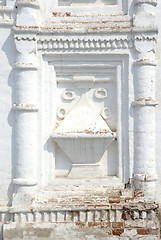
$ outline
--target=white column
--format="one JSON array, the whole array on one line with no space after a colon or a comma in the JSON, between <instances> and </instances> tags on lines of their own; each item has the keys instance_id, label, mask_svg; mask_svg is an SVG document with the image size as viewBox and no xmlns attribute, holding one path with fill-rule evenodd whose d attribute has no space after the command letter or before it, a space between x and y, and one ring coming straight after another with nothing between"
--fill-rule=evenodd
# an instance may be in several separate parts
<instances>
[{"instance_id":1,"label":"white column","mask_svg":"<svg viewBox=\"0 0 161 240\"><path fill-rule=\"evenodd\" d=\"M155 36L156 32L155 19L154 9L156 5L156 1L142 0L136 0L136 13L134 21L135 40L134 43L136 50L136 59L134 63L134 78L135 100L132 105L135 107L134 132L134 186L136 193L139 192L143 193L144 196L147 201L152 201L155 197L155 185L157 177L156 173L155 150L155 106L158 104L155 100L155 69L156 65L155 58ZM137 33L141 32L142 34Z\"/></svg>"},{"instance_id":2,"label":"white column","mask_svg":"<svg viewBox=\"0 0 161 240\"><path fill-rule=\"evenodd\" d=\"M15 196L13 199L13 205L20 204L20 200L21 200L27 203L23 198L23 196L27 196L27 199L35 193L37 182L37 113L38 109L37 102L37 75L36 38L36 31L37 27L36 22L36 12L38 8L38 5L31 3L34 1L27 1L18 0L17 3L17 19L16 26L13 28L15 41L17 52L15 67L15 101L13 107L15 111L15 151L14 172L14 176L13 183L15 186ZM28 30L27 26L29 23L30 29Z\"/></svg>"}]
</instances>

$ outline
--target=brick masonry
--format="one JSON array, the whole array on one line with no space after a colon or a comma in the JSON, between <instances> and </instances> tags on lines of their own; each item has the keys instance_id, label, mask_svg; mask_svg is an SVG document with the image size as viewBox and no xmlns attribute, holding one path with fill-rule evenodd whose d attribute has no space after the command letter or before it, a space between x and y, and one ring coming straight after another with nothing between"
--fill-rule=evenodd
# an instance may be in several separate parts
<instances>
[{"instance_id":1,"label":"brick masonry","mask_svg":"<svg viewBox=\"0 0 161 240\"><path fill-rule=\"evenodd\" d=\"M157 216L158 204L144 203L142 197L138 196L132 197L128 196L124 196L115 192L114 196L102 196L90 195L78 197L78 196L50 199L47 201L43 201L35 203L35 207L31 209L25 209L17 211L16 209L10 208L6 211L1 212L2 232L3 240L14 239L18 240L21 239L54 239L72 239L76 240L83 239L97 240L112 239L144 239L159 239L160 225Z\"/></svg>"}]
</instances>

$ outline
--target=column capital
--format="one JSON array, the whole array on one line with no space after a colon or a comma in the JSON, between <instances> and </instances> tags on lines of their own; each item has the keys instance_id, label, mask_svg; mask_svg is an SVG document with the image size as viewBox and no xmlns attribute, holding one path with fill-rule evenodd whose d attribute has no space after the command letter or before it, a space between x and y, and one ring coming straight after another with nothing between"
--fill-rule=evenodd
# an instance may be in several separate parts
<instances>
[{"instance_id":1,"label":"column capital","mask_svg":"<svg viewBox=\"0 0 161 240\"><path fill-rule=\"evenodd\" d=\"M134 46L137 52L142 53L140 52L144 52L144 54L148 52L148 53L150 52L154 53L155 51L156 37L155 33L154 35L140 36L135 36L134 39Z\"/></svg>"},{"instance_id":2,"label":"column capital","mask_svg":"<svg viewBox=\"0 0 161 240\"><path fill-rule=\"evenodd\" d=\"M155 0L136 0L134 1L135 9L134 7L135 12L133 18L133 28L134 30L141 29L142 32L147 31L153 31L157 29L155 18L155 8L157 5L157 1Z\"/></svg>"},{"instance_id":3,"label":"column capital","mask_svg":"<svg viewBox=\"0 0 161 240\"><path fill-rule=\"evenodd\" d=\"M17 9L16 23L16 27L22 28L23 27L36 28L38 25L38 9L40 8L39 3L37 0L17 0L15 4L15 5Z\"/></svg>"}]
</instances>

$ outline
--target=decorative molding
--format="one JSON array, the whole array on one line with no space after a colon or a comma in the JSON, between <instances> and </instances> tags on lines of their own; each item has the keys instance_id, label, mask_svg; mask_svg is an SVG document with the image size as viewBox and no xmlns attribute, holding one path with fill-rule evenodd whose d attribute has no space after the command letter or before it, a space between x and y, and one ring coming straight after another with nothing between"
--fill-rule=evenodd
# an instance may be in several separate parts
<instances>
[{"instance_id":1,"label":"decorative molding","mask_svg":"<svg viewBox=\"0 0 161 240\"><path fill-rule=\"evenodd\" d=\"M17 62L15 65L15 69L24 70L22 69L29 70L37 70L38 69L37 65L36 65L32 63L25 63Z\"/></svg>"},{"instance_id":2,"label":"decorative molding","mask_svg":"<svg viewBox=\"0 0 161 240\"><path fill-rule=\"evenodd\" d=\"M66 39L62 38L52 39L47 40L45 39L41 40L40 38L38 41L38 50L43 50L41 51L48 50L48 51L60 49L65 51L71 49L86 49L90 50L101 49L126 49L131 48L133 47L133 43L132 39L109 39L87 38L82 39L82 35L80 38L74 38Z\"/></svg>"},{"instance_id":3,"label":"decorative molding","mask_svg":"<svg viewBox=\"0 0 161 240\"><path fill-rule=\"evenodd\" d=\"M142 35L137 35L137 33L134 37L134 40L145 41L155 41L156 43L156 39L157 35L154 33L155 34L144 35L146 34Z\"/></svg>"},{"instance_id":4,"label":"decorative molding","mask_svg":"<svg viewBox=\"0 0 161 240\"><path fill-rule=\"evenodd\" d=\"M21 186L33 186L37 185L37 180L35 179L25 179L19 178L21 179L14 179L12 180L13 184Z\"/></svg>"},{"instance_id":5,"label":"decorative molding","mask_svg":"<svg viewBox=\"0 0 161 240\"><path fill-rule=\"evenodd\" d=\"M148 65L155 66L158 64L156 63L158 62L147 59L136 59L138 60L134 61L134 64L137 65Z\"/></svg>"},{"instance_id":6,"label":"decorative molding","mask_svg":"<svg viewBox=\"0 0 161 240\"><path fill-rule=\"evenodd\" d=\"M65 209L65 207L61 207L60 209L47 208L41 209L37 208L31 209L21 209L17 210L13 208L4 209L0 210L0 220L7 222L17 222L24 223L31 222L29 223L35 222L35 223L39 222L43 223L44 222L63 223L61 222L76 223L86 223L95 222L100 223L107 222L122 222L124 213L126 210L128 213L128 221L135 221L136 218L138 221L147 220L155 220L156 214L156 210L159 206L156 204L138 204L132 203L134 204L127 204L111 205L107 204L107 207L103 206L92 207L82 209L78 208L73 210L72 207Z\"/></svg>"},{"instance_id":7,"label":"decorative molding","mask_svg":"<svg viewBox=\"0 0 161 240\"><path fill-rule=\"evenodd\" d=\"M35 35L31 34L23 35L24 34L19 35L21 34L17 35L15 35L14 38L15 40L20 41L31 41L35 42L37 39Z\"/></svg>"},{"instance_id":8,"label":"decorative molding","mask_svg":"<svg viewBox=\"0 0 161 240\"><path fill-rule=\"evenodd\" d=\"M135 173L134 178L135 180L146 181L156 181L157 179L157 174L150 175L136 174Z\"/></svg>"},{"instance_id":9,"label":"decorative molding","mask_svg":"<svg viewBox=\"0 0 161 240\"><path fill-rule=\"evenodd\" d=\"M33 104L18 103L14 104L12 109L18 111L25 111L36 112L40 109L38 107Z\"/></svg>"},{"instance_id":10,"label":"decorative molding","mask_svg":"<svg viewBox=\"0 0 161 240\"><path fill-rule=\"evenodd\" d=\"M12 27L12 31L15 33L20 34L20 33L25 34L27 33L28 34L26 38L24 38L25 41L28 37L28 35L33 34L37 34L39 31L39 27L37 26L28 26L16 25ZM22 36L21 38L23 38ZM17 35L16 36L17 38Z\"/></svg>"},{"instance_id":11,"label":"decorative molding","mask_svg":"<svg viewBox=\"0 0 161 240\"><path fill-rule=\"evenodd\" d=\"M60 49L61 50L66 51L70 49L86 49L91 50L104 49L129 49L133 48L134 44L134 43L138 42L139 43L146 42L147 44L151 42L156 42L156 34L136 35L126 38L124 37L121 38L116 36L117 37L106 38L102 37L98 38L97 36L95 37L88 36L88 39L87 37L79 36L70 36L72 35L65 37L66 36L60 37L54 37L54 38L47 36L42 38L37 36L30 33L26 34L25 35L25 31L24 34L19 34L15 35L15 40L19 42L22 41L36 41L37 39L37 49L41 51L52 51L56 49ZM12 30L17 32L18 29L14 27ZM24 30L26 31L25 27Z\"/></svg>"},{"instance_id":12,"label":"decorative molding","mask_svg":"<svg viewBox=\"0 0 161 240\"><path fill-rule=\"evenodd\" d=\"M128 38L119 38L115 37L110 39L111 38L101 38L95 37L97 38L92 37L84 38L82 36L78 37L73 37L69 36L68 38L62 37L52 38L48 38L38 39L38 47L37 45L38 50L43 51L51 51L56 49L57 50L59 49L65 51L71 49L86 49L91 50L104 49L129 49L133 48L134 44L134 41L144 42L145 41L149 42L153 41L156 42L156 36L154 35L135 35ZM20 41L20 36L19 39Z\"/></svg>"},{"instance_id":13,"label":"decorative molding","mask_svg":"<svg viewBox=\"0 0 161 240\"><path fill-rule=\"evenodd\" d=\"M140 99L132 102L132 106L136 106L134 107L141 106L157 106L158 104L159 103L151 99Z\"/></svg>"},{"instance_id":14,"label":"decorative molding","mask_svg":"<svg viewBox=\"0 0 161 240\"><path fill-rule=\"evenodd\" d=\"M156 39L156 35L154 33L153 35L147 36L135 36L134 39L134 46L137 51L141 53L142 52L155 52Z\"/></svg>"}]
</instances>

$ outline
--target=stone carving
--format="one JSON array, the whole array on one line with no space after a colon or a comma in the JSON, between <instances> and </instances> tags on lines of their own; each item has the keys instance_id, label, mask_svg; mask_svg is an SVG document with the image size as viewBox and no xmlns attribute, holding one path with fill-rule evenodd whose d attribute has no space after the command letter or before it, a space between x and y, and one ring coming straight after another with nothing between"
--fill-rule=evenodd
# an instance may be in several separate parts
<instances>
[{"instance_id":1,"label":"stone carving","mask_svg":"<svg viewBox=\"0 0 161 240\"><path fill-rule=\"evenodd\" d=\"M90 101L88 97L88 91L92 88L94 84L94 80L93 76L73 76L73 83L81 92L81 96L79 101L69 113L65 118L65 110L60 108L58 118L64 119L52 134L52 137L54 140L65 153L69 158L72 163L72 167L68 176L70 178L89 178L94 176L97 177L104 177L104 174L101 170L99 163L104 153L115 138L115 134L112 132L107 124L100 116L95 107ZM106 98L107 93L106 90L101 88L96 90L95 95L101 97L103 92L103 99ZM106 114L106 109L104 109L103 118L108 119L110 114Z\"/></svg>"},{"instance_id":2,"label":"stone carving","mask_svg":"<svg viewBox=\"0 0 161 240\"><path fill-rule=\"evenodd\" d=\"M66 109L64 108L58 108L57 113L58 118L62 120L65 118L66 113Z\"/></svg>"},{"instance_id":3,"label":"stone carving","mask_svg":"<svg viewBox=\"0 0 161 240\"><path fill-rule=\"evenodd\" d=\"M65 90L62 95L62 97L64 100L71 101L75 98L75 93L72 91L71 91L67 90L69 91Z\"/></svg>"},{"instance_id":4,"label":"stone carving","mask_svg":"<svg viewBox=\"0 0 161 240\"><path fill-rule=\"evenodd\" d=\"M159 228L156 216L157 205L154 203L157 177L155 159L155 106L159 105L155 98L155 70L156 66L155 51L157 28L155 22L155 8L157 4L157 0L136 0L132 1L106 0L69 0L47 1L27 0L7 0L0 3L0 25L7 28L15 24L12 28L16 49L14 70L15 76L13 80L14 86L13 102L14 118L13 169L13 176L7 175L7 181L12 178L13 195L9 203L13 206L0 207L0 219L3 225L3 238L7 240L8 231L24 223L28 226L32 224L53 224L52 232L61 224L66 230L64 223L71 228L84 232L92 226L91 232L105 231L105 240L108 232L114 238L137 238L137 235L148 233L151 239L157 239L159 234ZM89 235L81 239L96 238ZM1 50L6 49L5 42ZM123 189L132 185L131 189Z\"/></svg>"},{"instance_id":5,"label":"stone carving","mask_svg":"<svg viewBox=\"0 0 161 240\"><path fill-rule=\"evenodd\" d=\"M124 49L131 48L133 47L133 43L132 39L126 40L128 39L122 39L118 38L114 39L97 39L89 38L88 40L86 39L80 39L76 37L77 38L69 39L63 39L57 38L59 39L40 40L38 42L38 49L42 51L49 50L47 51L51 51L55 49L62 49L68 51L70 50L68 49L87 49L91 50L100 49Z\"/></svg>"},{"instance_id":6,"label":"stone carving","mask_svg":"<svg viewBox=\"0 0 161 240\"><path fill-rule=\"evenodd\" d=\"M102 109L101 114L101 116L104 117L102 118L106 120L111 118L111 112L110 108L106 107Z\"/></svg>"},{"instance_id":7,"label":"stone carving","mask_svg":"<svg viewBox=\"0 0 161 240\"><path fill-rule=\"evenodd\" d=\"M107 90L103 88L98 88L100 89L96 89L95 92L95 97L98 99L105 99L107 96Z\"/></svg>"}]
</instances>

